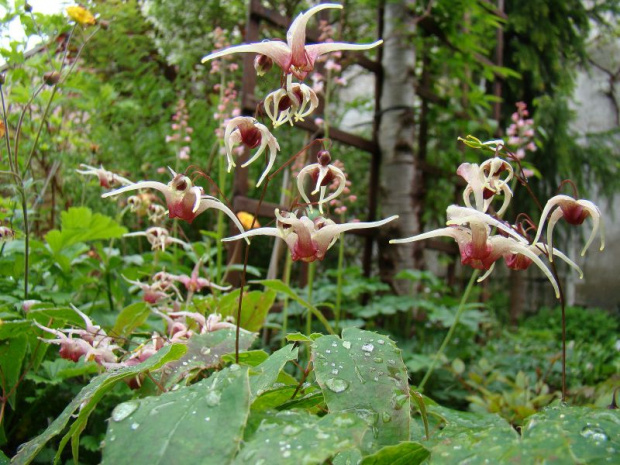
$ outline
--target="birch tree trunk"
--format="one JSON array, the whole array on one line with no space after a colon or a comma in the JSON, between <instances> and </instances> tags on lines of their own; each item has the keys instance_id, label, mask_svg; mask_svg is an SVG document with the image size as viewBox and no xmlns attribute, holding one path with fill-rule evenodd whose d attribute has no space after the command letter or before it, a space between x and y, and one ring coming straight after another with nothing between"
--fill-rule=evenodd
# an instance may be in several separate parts
<instances>
[{"instance_id":1,"label":"birch tree trunk","mask_svg":"<svg viewBox=\"0 0 620 465\"><path fill-rule=\"evenodd\" d=\"M392 279L397 272L404 269L412 269L419 265L415 260L416 251L420 251L418 243L391 245L387 243L388 239L409 237L420 232L420 204L416 189L422 174L416 165L414 113L413 109L416 97L414 85L415 73L415 52L411 39L414 27L407 1L402 0L398 2L386 1L384 19L384 39L382 65L384 73L381 100L381 120L379 130L379 141L382 157L381 173L382 177L381 188L382 197L381 206L381 214L385 217L395 214L400 216L399 220L391 224L391 228L382 228L383 235L379 241L381 278L391 283L398 293L410 292L409 283Z\"/></svg>"}]
</instances>

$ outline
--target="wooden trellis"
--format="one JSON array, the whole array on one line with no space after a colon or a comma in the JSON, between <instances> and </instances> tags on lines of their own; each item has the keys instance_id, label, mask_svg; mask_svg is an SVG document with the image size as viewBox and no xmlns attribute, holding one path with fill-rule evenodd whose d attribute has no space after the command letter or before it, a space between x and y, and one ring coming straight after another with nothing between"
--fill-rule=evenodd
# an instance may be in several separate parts
<instances>
[{"instance_id":1,"label":"wooden trellis","mask_svg":"<svg viewBox=\"0 0 620 465\"><path fill-rule=\"evenodd\" d=\"M383 75L381 64L382 46L377 51L377 61L371 60L359 53L345 54L346 58L373 74L375 78L374 100L376 109L373 121L372 137L367 139L330 126L329 138L344 144L371 154L369 170L368 212L367 221L376 220L379 194L379 176L381 157L378 141L378 132L381 115L384 110L380 106ZM464 186L464 182L452 172L448 172L428 163L426 159L428 139L428 113L430 105L446 106L449 104L433 92L427 67L423 66L423 72L415 90L421 101L418 141L417 167L427 176L451 178L458 186ZM261 23L266 23L286 31L290 24L290 19L272 10L265 8L259 0L250 0L245 32L245 42L258 42ZM243 77L241 93L243 114L254 114L260 99L254 94L258 78L254 69L254 54L243 54ZM232 200L235 211L257 212L258 201L247 196L248 188L248 170L236 170L235 175ZM373 230L354 231L366 238L362 262L365 275L370 275L373 244L377 233ZM456 245L438 240L428 240L423 247L455 255L459 253ZM497 32L498 41L494 63L485 57L480 55L475 58L483 63L501 65L503 49L503 32L500 27ZM319 138L323 136L323 130L309 119L304 121L296 122L295 126ZM259 216L274 218L274 209L282 206L267 202L263 202L258 210ZM418 26L424 34L442 36L441 31L434 30L432 21L426 22L423 17ZM377 14L378 34L377 40L383 38L383 6L379 5ZM415 196L420 202L424 202L426 192L425 187L423 183L415 186ZM494 14L505 19L503 8L503 0L497 0L497 7L493 8ZM495 96L501 97L501 76L496 74L494 89ZM499 121L500 113L500 102L494 106L493 116ZM308 30L307 35L310 42L317 42L317 35ZM467 114L460 114L459 117L467 118ZM454 268L448 272L453 276ZM319 16L328 14L322 11ZM248 157L247 150L243 157Z\"/></svg>"}]
</instances>

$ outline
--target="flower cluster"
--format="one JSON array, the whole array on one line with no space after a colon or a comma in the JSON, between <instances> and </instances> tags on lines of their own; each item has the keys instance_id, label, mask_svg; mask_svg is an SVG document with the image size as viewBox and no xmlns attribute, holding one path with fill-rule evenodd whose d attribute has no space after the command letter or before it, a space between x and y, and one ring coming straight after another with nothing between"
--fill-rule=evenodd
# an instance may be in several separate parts
<instances>
[{"instance_id":1,"label":"flower cluster","mask_svg":"<svg viewBox=\"0 0 620 465\"><path fill-rule=\"evenodd\" d=\"M462 264L487 272L478 281L485 279L492 271L497 261L503 258L508 268L518 270L525 270L533 263L540 268L550 281L558 298L560 293L556 278L540 257L545 255L551 262L554 256L559 258L578 271L582 275L580 268L564 254L553 247L551 239L554 225L559 219L564 218L571 224L581 224L588 216L592 218L594 225L592 233L582 253L588 248L602 224L600 212L596 206L589 201L577 200L567 196L559 195L549 200L543 210L537 234L533 241L529 240L523 227L510 225L500 219L512 197L512 192L507 184L513 177L512 169L509 163L498 157L493 157L480 165L467 163L462 164L456 172L467 182L463 197L466 207L453 205L447 208L447 227L408 238L392 240L393 244L405 243L443 236L454 238L459 248ZM489 213L491 205L498 196L503 197L502 205L495 215ZM539 242L548 215L547 244ZM601 237L601 251L605 242Z\"/></svg>"},{"instance_id":2,"label":"flower cluster","mask_svg":"<svg viewBox=\"0 0 620 465\"><path fill-rule=\"evenodd\" d=\"M190 159L190 145L192 140L193 128L189 124L189 114L185 100L181 99L177 103L176 109L172 117L172 121L171 128L173 132L172 135L167 135L165 139L167 143L172 143L178 148L177 153L177 158L180 160L186 161Z\"/></svg>"},{"instance_id":3,"label":"flower cluster","mask_svg":"<svg viewBox=\"0 0 620 465\"><path fill-rule=\"evenodd\" d=\"M61 358L67 359L77 362L82 356L87 361L94 361L99 364L114 363L117 361L117 355L114 353L122 348L116 344L113 338L109 337L101 327L93 324L89 317L72 305L73 310L81 317L85 324L85 328L76 329L72 328L58 330L44 326L33 320L35 325L44 331L55 336L55 339L46 339L40 338L42 341L59 345Z\"/></svg>"},{"instance_id":4,"label":"flower cluster","mask_svg":"<svg viewBox=\"0 0 620 465\"><path fill-rule=\"evenodd\" d=\"M526 151L533 152L537 150L534 140L535 131L533 119L529 118L529 112L527 106L524 102L516 102L517 111L513 113L511 117L512 123L507 129L508 140L506 144L514 150L516 158L520 160L526 157Z\"/></svg>"}]
</instances>

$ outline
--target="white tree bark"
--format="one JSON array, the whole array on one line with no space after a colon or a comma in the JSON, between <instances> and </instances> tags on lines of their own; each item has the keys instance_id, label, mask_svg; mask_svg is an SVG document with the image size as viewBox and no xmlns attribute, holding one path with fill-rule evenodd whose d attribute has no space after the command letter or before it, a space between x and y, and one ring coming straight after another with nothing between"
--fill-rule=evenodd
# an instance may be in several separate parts
<instances>
[{"instance_id":1,"label":"white tree bark","mask_svg":"<svg viewBox=\"0 0 620 465\"><path fill-rule=\"evenodd\" d=\"M382 155L381 176L381 189L382 193L381 212L383 216L398 214L400 218L389 231L383 231L392 238L408 237L420 233L419 212L419 203L416 197L416 181L421 175L415 163L416 157L415 150L416 144L413 107L416 99L414 84L415 74L415 52L411 39L414 28L406 1L398 2L389 1L385 4L383 57L382 62L384 75L381 100L381 120L379 132L379 143ZM402 269L413 269L415 265L414 254L419 245L415 243L398 245L388 245L386 236L380 242L380 258L382 279L392 283L399 293L409 292L409 283L392 280L393 275Z\"/></svg>"}]
</instances>

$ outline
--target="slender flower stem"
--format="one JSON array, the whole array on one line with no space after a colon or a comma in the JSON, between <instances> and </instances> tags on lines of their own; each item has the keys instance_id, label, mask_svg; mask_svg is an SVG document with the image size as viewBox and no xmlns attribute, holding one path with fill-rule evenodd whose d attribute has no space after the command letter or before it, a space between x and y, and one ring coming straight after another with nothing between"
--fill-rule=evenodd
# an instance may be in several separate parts
<instances>
[{"instance_id":1,"label":"slender flower stem","mask_svg":"<svg viewBox=\"0 0 620 465\"><path fill-rule=\"evenodd\" d=\"M316 267L316 262L310 262L308 268L308 285L307 283L308 291L308 301L310 305L313 305L312 300L313 289L314 279ZM312 313L310 310L307 312L306 323L306 335L310 336L311 332L312 324Z\"/></svg>"},{"instance_id":2,"label":"slender flower stem","mask_svg":"<svg viewBox=\"0 0 620 465\"><path fill-rule=\"evenodd\" d=\"M283 348L286 344L286 338L288 327L288 297L285 297L283 302L282 319L283 319L282 326L282 335L281 344ZM292 266L293 262L290 254L287 253L286 256L284 272L284 282L288 288L290 286L290 281Z\"/></svg>"},{"instance_id":3,"label":"slender flower stem","mask_svg":"<svg viewBox=\"0 0 620 465\"><path fill-rule=\"evenodd\" d=\"M217 230L216 249L216 275L219 282L221 280L223 271L223 245L221 240L224 236L224 213L220 210L218 210L216 232ZM224 157L218 154L217 156L218 164L218 186L223 197L225 198L226 184L226 168L224 165ZM223 70L220 75L220 95L219 97L220 103L224 101L225 73ZM220 148L223 148L223 140L219 139Z\"/></svg>"},{"instance_id":4,"label":"slender flower stem","mask_svg":"<svg viewBox=\"0 0 620 465\"><path fill-rule=\"evenodd\" d=\"M456 328L457 327L472 289L480 273L479 270L474 270L466 288L462 296L454 321L444 339L440 347L436 353L431 365L417 388L421 392L423 392L423 388L433 372L439 359L452 338Z\"/></svg>"},{"instance_id":5,"label":"slender flower stem","mask_svg":"<svg viewBox=\"0 0 620 465\"><path fill-rule=\"evenodd\" d=\"M337 269L337 289L336 302L334 311L335 325L335 331L338 332L341 313L342 290L343 280L343 276L344 252L345 248L344 243L344 238L341 238L339 244L338 264ZM341 214L341 222L344 223L344 214Z\"/></svg>"}]
</instances>

